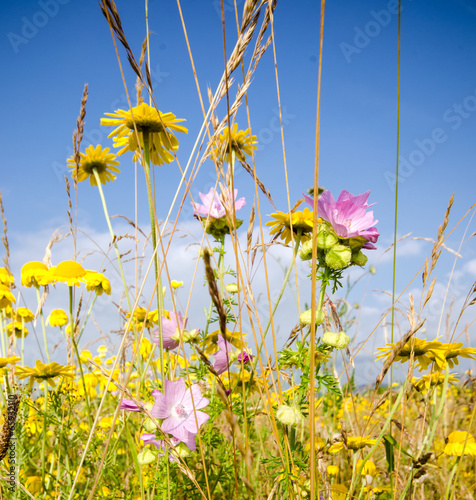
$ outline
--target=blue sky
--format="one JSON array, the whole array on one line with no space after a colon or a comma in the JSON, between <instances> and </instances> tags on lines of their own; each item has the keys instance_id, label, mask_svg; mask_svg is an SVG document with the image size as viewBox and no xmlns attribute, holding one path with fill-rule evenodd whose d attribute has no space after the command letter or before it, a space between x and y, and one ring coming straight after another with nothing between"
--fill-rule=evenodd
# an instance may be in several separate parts
<instances>
[{"instance_id":1,"label":"blue sky","mask_svg":"<svg viewBox=\"0 0 476 500\"><path fill-rule=\"evenodd\" d=\"M99 122L104 113L128 107L109 29L96 1L62 0L26 1L4 0L0 8L0 47L2 55L2 109L0 154L3 164L0 185L8 221L14 265L21 266L20 257L40 261L44 253L27 256L29 249L42 252L54 228L67 224L67 201L63 179L84 83L90 84L83 147L89 143L113 146ZM401 171L398 234L434 238L452 192L455 198L450 227L460 219L476 199L476 7L468 0L423 2L402 0L400 144ZM321 114L320 183L337 195L344 188L355 194L370 190L383 248L392 242L394 218L397 117L397 18L394 1L337 1L327 3L325 16ZM291 205L313 184L314 138L318 61L319 2L279 0L274 17L275 38ZM149 6L151 74L159 108L186 119L189 134L180 138L179 160L185 166L203 119L176 2L151 1ZM278 106L272 47L268 48L256 71L248 94L252 129L260 144L255 156L258 175L271 192L278 209L287 210L281 138L276 122ZM185 0L181 4L203 97L208 84L214 91L223 71L222 27L218 1ZM130 189L135 177L131 154L121 156L121 172L116 182L104 186L110 212L134 217L134 200ZM78 190L78 225L98 235L106 230L97 191L85 183ZM128 41L138 56L145 34L144 3L118 0L117 5ZM431 244L417 241L403 244L397 263L399 291L403 288L431 252ZM158 213L166 213L180 178L175 164L157 169ZM457 267L461 275L458 293L462 298L476 276L476 251L471 241L464 246ZM372 262L381 264L381 273L370 287L388 290L392 285L389 259L378 252L372 256ZM234 184L248 200L242 217L247 221L254 196L253 182L247 174L241 173ZM194 197L210 188L214 167L209 161L204 164L191 190ZM225 0L228 52L237 38L231 0ZM133 99L135 77L120 49L127 82ZM466 226L464 222L447 242L453 249L459 245ZM444 282L454 259L445 253L439 277ZM147 229L147 206L144 199L138 205L139 222ZM241 128L246 128L246 114L243 106L236 118ZM272 207L262 198L262 215L272 213ZM182 222L192 216L187 200ZM476 230L474 222L468 227L467 237ZM240 13L243 0L237 2ZM139 190L145 187L140 178Z\"/></svg>"}]
</instances>

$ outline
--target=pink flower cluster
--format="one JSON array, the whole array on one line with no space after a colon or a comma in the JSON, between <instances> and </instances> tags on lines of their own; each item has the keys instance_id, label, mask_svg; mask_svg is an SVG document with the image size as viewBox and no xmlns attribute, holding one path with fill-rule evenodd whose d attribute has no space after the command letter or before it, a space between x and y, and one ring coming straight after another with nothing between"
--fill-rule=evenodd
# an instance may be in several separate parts
<instances>
[{"instance_id":1,"label":"pink flower cluster","mask_svg":"<svg viewBox=\"0 0 476 500\"><path fill-rule=\"evenodd\" d=\"M336 202L333 196L329 191L325 190L320 196L318 200L318 215L331 224L336 234L342 238L349 238L359 236L364 237L367 241L362 248L371 249L377 249L373 243L377 242L379 236L379 232L375 226L378 221L373 219L373 211L366 211L371 205L366 204L371 191L355 196L345 190L342 191ZM308 203L312 208L314 202L312 197L304 195Z\"/></svg>"}]
</instances>

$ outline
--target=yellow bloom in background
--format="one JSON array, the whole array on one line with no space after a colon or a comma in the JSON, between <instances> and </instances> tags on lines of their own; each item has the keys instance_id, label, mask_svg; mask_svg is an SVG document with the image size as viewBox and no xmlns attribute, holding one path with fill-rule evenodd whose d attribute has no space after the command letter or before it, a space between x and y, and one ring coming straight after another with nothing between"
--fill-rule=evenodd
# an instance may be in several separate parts
<instances>
[{"instance_id":1,"label":"yellow bloom in background","mask_svg":"<svg viewBox=\"0 0 476 500\"><path fill-rule=\"evenodd\" d=\"M294 233L294 238L296 240L297 232L301 230L301 243L304 243L311 238L313 226L313 212L306 208L302 211L298 211L288 213L278 212L269 215L275 219L266 223L267 226L276 226L270 231L270 235L275 235L286 242L284 243L288 245L292 238L292 233Z\"/></svg>"},{"instance_id":2,"label":"yellow bloom in background","mask_svg":"<svg viewBox=\"0 0 476 500\"><path fill-rule=\"evenodd\" d=\"M96 272L92 271L87 271L84 277L86 281L86 291L96 291L97 295L102 295L102 293L106 293L107 295L111 295L111 286L109 280L101 273Z\"/></svg>"},{"instance_id":3,"label":"yellow bloom in background","mask_svg":"<svg viewBox=\"0 0 476 500\"><path fill-rule=\"evenodd\" d=\"M49 273L51 280L55 282L63 282L70 286L77 285L75 286L80 286L80 284L86 282L85 278L84 278L87 272L78 262L72 261L63 261L57 266L50 268Z\"/></svg>"},{"instance_id":4,"label":"yellow bloom in background","mask_svg":"<svg viewBox=\"0 0 476 500\"><path fill-rule=\"evenodd\" d=\"M153 318L155 318L154 311L148 313L146 308L141 307L137 307L132 313L133 321L135 325L136 329L142 329L145 322L145 328L151 328L154 323ZM130 313L126 313L126 319L130 319L131 315ZM133 330L134 326L132 322L130 324L129 330Z\"/></svg>"},{"instance_id":5,"label":"yellow bloom in background","mask_svg":"<svg viewBox=\"0 0 476 500\"><path fill-rule=\"evenodd\" d=\"M32 495L36 495L40 494L43 490L43 486L41 477L37 476L29 476L26 480L25 487Z\"/></svg>"},{"instance_id":6,"label":"yellow bloom in background","mask_svg":"<svg viewBox=\"0 0 476 500\"><path fill-rule=\"evenodd\" d=\"M115 147L121 147L117 155L121 155L130 150L135 153L133 160L137 161L140 153L144 147L144 134L148 134L149 140L150 161L156 165L173 162L174 156L169 152L178 150L179 143L172 131L188 133L186 128L177 124L185 119L178 119L173 113L162 113L144 102L128 111L119 109L112 113L105 113L109 118L101 118L101 124L105 126L113 126L117 127L107 137L113 137ZM134 125L134 121L136 126L139 138L138 143Z\"/></svg>"},{"instance_id":7,"label":"yellow bloom in background","mask_svg":"<svg viewBox=\"0 0 476 500\"><path fill-rule=\"evenodd\" d=\"M117 155L113 153L109 153L110 148L107 147L103 149L101 145L95 146L91 145L85 149L85 153L80 153L79 169L77 167L73 156L67 160L68 167L72 168L72 177L79 182L83 181L89 178L91 187L97 185L97 181L93 171L96 169L98 175L101 183L104 184L109 181L113 181L117 178L112 172L118 173L121 171L115 166L120 164L116 161Z\"/></svg>"},{"instance_id":8,"label":"yellow bloom in background","mask_svg":"<svg viewBox=\"0 0 476 500\"><path fill-rule=\"evenodd\" d=\"M86 364L88 359L92 359L93 357L90 351L88 350L82 350L80 354L80 359L81 363Z\"/></svg>"},{"instance_id":9,"label":"yellow bloom in background","mask_svg":"<svg viewBox=\"0 0 476 500\"><path fill-rule=\"evenodd\" d=\"M21 357L15 355L10 357L2 358L0 356L0 369L5 367L8 364L14 364L22 359L21 358Z\"/></svg>"},{"instance_id":10,"label":"yellow bloom in background","mask_svg":"<svg viewBox=\"0 0 476 500\"><path fill-rule=\"evenodd\" d=\"M91 399L97 396L96 386L98 385L99 381L95 374L91 373L84 373L84 385L81 378L78 382L78 394L84 398L85 391Z\"/></svg>"},{"instance_id":11,"label":"yellow bloom in background","mask_svg":"<svg viewBox=\"0 0 476 500\"><path fill-rule=\"evenodd\" d=\"M427 390L431 387L438 386L443 384L445 379L445 373L435 372L422 376L420 379L412 378L412 385L420 392ZM448 383L454 383L459 380L451 374L450 374L448 378Z\"/></svg>"},{"instance_id":12,"label":"yellow bloom in background","mask_svg":"<svg viewBox=\"0 0 476 500\"><path fill-rule=\"evenodd\" d=\"M15 320L21 322L22 320L26 323L33 321L35 317L34 313L29 309L25 307L21 307L15 310Z\"/></svg>"},{"instance_id":13,"label":"yellow bloom in background","mask_svg":"<svg viewBox=\"0 0 476 500\"><path fill-rule=\"evenodd\" d=\"M35 286L33 287L45 286L49 284L50 282L48 271L48 267L44 263L36 261L26 263L21 270L21 283L23 286L30 287Z\"/></svg>"},{"instance_id":14,"label":"yellow bloom in background","mask_svg":"<svg viewBox=\"0 0 476 500\"><path fill-rule=\"evenodd\" d=\"M177 289L183 286L183 281L179 281L173 280L171 281L171 285L173 289Z\"/></svg>"},{"instance_id":15,"label":"yellow bloom in background","mask_svg":"<svg viewBox=\"0 0 476 500\"><path fill-rule=\"evenodd\" d=\"M69 318L67 314L64 310L60 309L54 309L50 314L47 320L52 327L60 327L65 325L69 323Z\"/></svg>"},{"instance_id":16,"label":"yellow bloom in background","mask_svg":"<svg viewBox=\"0 0 476 500\"><path fill-rule=\"evenodd\" d=\"M10 287L14 282L15 281L13 276L8 269L3 267L4 268L0 268L0 284L2 284L8 287Z\"/></svg>"},{"instance_id":17,"label":"yellow bloom in background","mask_svg":"<svg viewBox=\"0 0 476 500\"><path fill-rule=\"evenodd\" d=\"M139 354L145 359L149 356L154 346L151 341L147 338L143 337L140 344L139 350ZM134 350L136 350L136 343L134 343Z\"/></svg>"},{"instance_id":18,"label":"yellow bloom in background","mask_svg":"<svg viewBox=\"0 0 476 500\"><path fill-rule=\"evenodd\" d=\"M56 362L53 362L48 364L44 364L37 359L35 368L25 367L16 367L16 374L19 380L27 378L30 378L30 389L35 380L38 381L46 381L53 389L55 386L54 378L61 377L74 378L75 372L74 374L75 367L72 365L61 365Z\"/></svg>"},{"instance_id":19,"label":"yellow bloom in background","mask_svg":"<svg viewBox=\"0 0 476 500\"><path fill-rule=\"evenodd\" d=\"M373 477L377 474L377 470L375 465L373 461L369 460L365 463L365 464L361 472L362 475L368 475ZM359 459L357 463L357 471L361 469L360 468L363 462L363 459Z\"/></svg>"},{"instance_id":20,"label":"yellow bloom in background","mask_svg":"<svg viewBox=\"0 0 476 500\"><path fill-rule=\"evenodd\" d=\"M339 471L339 467L335 465L328 465L327 468L327 475L330 476L337 476L337 475Z\"/></svg>"},{"instance_id":21,"label":"yellow bloom in background","mask_svg":"<svg viewBox=\"0 0 476 500\"><path fill-rule=\"evenodd\" d=\"M441 349L442 347L442 343L438 341L433 341L427 342L426 339L420 339L413 337L401 348L394 360L403 363L409 360L413 351L414 360L418 362L420 366L419 371L428 369L429 365L437 358L439 363L444 363L444 355ZM377 349L382 353L376 359L388 358L397 344L390 343L385 346Z\"/></svg>"},{"instance_id":22,"label":"yellow bloom in background","mask_svg":"<svg viewBox=\"0 0 476 500\"><path fill-rule=\"evenodd\" d=\"M355 436L357 437L347 437L347 448L350 450L355 452L368 446L372 446L376 443L376 439L371 438L367 436L368 437L361 437ZM340 441L330 446L328 451L331 453L335 453L345 448L344 442Z\"/></svg>"},{"instance_id":23,"label":"yellow bloom in background","mask_svg":"<svg viewBox=\"0 0 476 500\"><path fill-rule=\"evenodd\" d=\"M445 448L444 449L444 454L452 456L458 456L469 455L476 456L476 440L472 435L465 431L454 431L448 436Z\"/></svg>"},{"instance_id":24,"label":"yellow bloom in background","mask_svg":"<svg viewBox=\"0 0 476 500\"><path fill-rule=\"evenodd\" d=\"M434 360L439 369L444 369L447 363L452 370L455 365L459 365L458 357L461 357L471 359L476 359L476 348L463 348L463 342L460 343L443 343L440 350L442 351L443 355L443 360L435 356Z\"/></svg>"},{"instance_id":25,"label":"yellow bloom in background","mask_svg":"<svg viewBox=\"0 0 476 500\"><path fill-rule=\"evenodd\" d=\"M14 296L8 287L2 284L0 284L0 309L2 309L12 305L16 300Z\"/></svg>"},{"instance_id":26,"label":"yellow bloom in background","mask_svg":"<svg viewBox=\"0 0 476 500\"><path fill-rule=\"evenodd\" d=\"M13 322L8 324L7 327L7 332L9 336L14 334L17 338L26 337L29 333L28 329L21 323L23 322L15 321Z\"/></svg>"},{"instance_id":27,"label":"yellow bloom in background","mask_svg":"<svg viewBox=\"0 0 476 500\"><path fill-rule=\"evenodd\" d=\"M108 351L108 350L107 346L102 345L97 348L97 351L100 358L104 358L106 355Z\"/></svg>"},{"instance_id":28,"label":"yellow bloom in background","mask_svg":"<svg viewBox=\"0 0 476 500\"><path fill-rule=\"evenodd\" d=\"M333 500L345 500L347 499L347 495L348 489L345 485L341 484L335 484L330 486L331 495Z\"/></svg>"},{"instance_id":29,"label":"yellow bloom in background","mask_svg":"<svg viewBox=\"0 0 476 500\"><path fill-rule=\"evenodd\" d=\"M244 160L246 155L252 156L252 151L257 148L255 144L257 143L256 136L252 136L249 131L249 129L238 131L238 124L235 122L230 135L229 127L224 127L223 134L219 135L217 140L213 145L211 154L211 158L221 160L226 156L227 162L231 162L230 149L239 159Z\"/></svg>"},{"instance_id":30,"label":"yellow bloom in background","mask_svg":"<svg viewBox=\"0 0 476 500\"><path fill-rule=\"evenodd\" d=\"M226 340L232 344L235 347L239 349L244 349L248 346L245 340L246 335L240 331L236 331L232 332L226 329ZM220 334L220 330L215 330L214 332L210 333L207 337L205 341L206 345L205 354L212 354L218 350L218 346L217 341Z\"/></svg>"}]
</instances>

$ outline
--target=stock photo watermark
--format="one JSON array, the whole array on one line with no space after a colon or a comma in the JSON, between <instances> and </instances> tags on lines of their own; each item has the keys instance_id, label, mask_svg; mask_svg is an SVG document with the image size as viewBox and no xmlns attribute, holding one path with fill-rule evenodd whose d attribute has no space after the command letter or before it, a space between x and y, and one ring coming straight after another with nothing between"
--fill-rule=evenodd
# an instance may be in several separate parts
<instances>
[{"instance_id":1,"label":"stock photo watermark","mask_svg":"<svg viewBox=\"0 0 476 500\"><path fill-rule=\"evenodd\" d=\"M49 23L50 19L56 17L60 10L61 6L68 4L72 0L39 0L37 4L39 9L29 16L22 16L20 20L21 24L17 32L11 31L6 35L10 43L15 54L18 54L22 46L28 44L39 32L43 28Z\"/></svg>"},{"instance_id":2,"label":"stock photo watermark","mask_svg":"<svg viewBox=\"0 0 476 500\"><path fill-rule=\"evenodd\" d=\"M461 101L455 103L444 111L442 115L442 120L450 126L445 128L439 127L435 127L431 132L421 139L415 139L414 143L416 147L405 156L399 154L399 172L398 179L399 183L403 182L413 174L417 167L421 167L428 158L432 156L440 145L448 141L451 131L456 131L462 126L464 122L470 118L476 110L476 87L473 92L467 96ZM397 176L395 172L387 170L384 174L384 176L390 189L395 190L397 180Z\"/></svg>"},{"instance_id":3,"label":"stock photo watermark","mask_svg":"<svg viewBox=\"0 0 476 500\"><path fill-rule=\"evenodd\" d=\"M370 18L363 27L354 26L354 35L351 43L342 41L339 46L347 63L351 62L353 56L361 53L363 49L370 45L371 40L379 36L383 29L390 25L393 19L397 17L399 8L398 4L398 0L389 0L385 9L377 11L371 10L369 14ZM404 9L403 4L400 8L401 13Z\"/></svg>"}]
</instances>

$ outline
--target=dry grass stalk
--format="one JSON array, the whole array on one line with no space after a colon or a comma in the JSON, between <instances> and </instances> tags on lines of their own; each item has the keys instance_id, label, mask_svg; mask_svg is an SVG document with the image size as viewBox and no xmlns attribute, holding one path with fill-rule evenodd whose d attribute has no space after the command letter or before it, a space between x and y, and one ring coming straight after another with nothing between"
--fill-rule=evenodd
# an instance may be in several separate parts
<instances>
[{"instance_id":1,"label":"dry grass stalk","mask_svg":"<svg viewBox=\"0 0 476 500\"><path fill-rule=\"evenodd\" d=\"M10 253L9 249L9 245L7 235L7 220L5 214L2 196L0 191L0 208L1 216L3 224L3 233L2 240L5 250L6 253L3 259L3 261L7 270L10 270L9 261Z\"/></svg>"},{"instance_id":2,"label":"dry grass stalk","mask_svg":"<svg viewBox=\"0 0 476 500\"><path fill-rule=\"evenodd\" d=\"M426 320L426 319L419 323L416 327L411 329L405 334L401 340L396 343L394 348L393 348L383 366L381 371L376 379L375 389L376 391L381 384L392 364L399 353L405 345L416 332L422 327Z\"/></svg>"},{"instance_id":3,"label":"dry grass stalk","mask_svg":"<svg viewBox=\"0 0 476 500\"><path fill-rule=\"evenodd\" d=\"M253 231L255 219L255 204L254 201L250 211L250 217L249 226L247 232L247 250L248 256L251 249Z\"/></svg>"},{"instance_id":4,"label":"dry grass stalk","mask_svg":"<svg viewBox=\"0 0 476 500\"><path fill-rule=\"evenodd\" d=\"M19 407L21 396L17 394L9 396L8 405L4 417L4 423L0 437L0 462L6 456L9 447L10 441L14 431L16 419Z\"/></svg>"},{"instance_id":5,"label":"dry grass stalk","mask_svg":"<svg viewBox=\"0 0 476 500\"><path fill-rule=\"evenodd\" d=\"M88 84L85 84L83 91L81 102L80 113L76 125L76 129L73 133L73 140L74 160L76 167L76 174L78 173L80 161L80 146L82 142L86 111L86 106L88 95ZM77 184L77 180L75 180L75 187Z\"/></svg>"},{"instance_id":6,"label":"dry grass stalk","mask_svg":"<svg viewBox=\"0 0 476 500\"><path fill-rule=\"evenodd\" d=\"M206 247L203 251L203 256L205 265L205 269L206 277L208 283L210 296L216 308L219 318L219 322L220 332L225 339L226 337L226 328L227 318L226 314L220 294L217 286L214 272L211 266L210 258L211 256L209 251Z\"/></svg>"},{"instance_id":7,"label":"dry grass stalk","mask_svg":"<svg viewBox=\"0 0 476 500\"><path fill-rule=\"evenodd\" d=\"M136 95L137 105L141 104L144 101L142 97L142 91L144 87L143 79L138 76L136 82ZM139 67L141 67L144 62L146 52L148 43L148 36L147 36L142 44L140 57L139 62Z\"/></svg>"}]
</instances>

